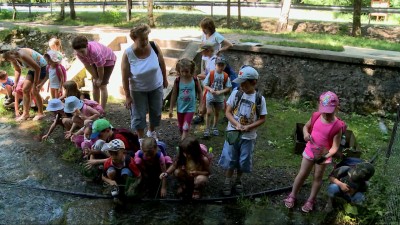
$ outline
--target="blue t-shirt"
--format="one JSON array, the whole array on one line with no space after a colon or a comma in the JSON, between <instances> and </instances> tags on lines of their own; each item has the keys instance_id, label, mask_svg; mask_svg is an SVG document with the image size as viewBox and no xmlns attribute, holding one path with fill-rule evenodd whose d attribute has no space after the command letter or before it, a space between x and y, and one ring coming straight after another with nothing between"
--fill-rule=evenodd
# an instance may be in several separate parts
<instances>
[{"instance_id":1,"label":"blue t-shirt","mask_svg":"<svg viewBox=\"0 0 400 225\"><path fill-rule=\"evenodd\" d=\"M2 87L5 88L6 88L6 84L7 85L13 86L14 85L14 81L10 78L8 77L5 83L2 83Z\"/></svg>"},{"instance_id":2,"label":"blue t-shirt","mask_svg":"<svg viewBox=\"0 0 400 225\"><path fill-rule=\"evenodd\" d=\"M188 83L183 83L180 79L179 84L179 86L177 102L177 112L180 113L195 112L196 110L196 94L195 83L193 79Z\"/></svg>"}]
</instances>

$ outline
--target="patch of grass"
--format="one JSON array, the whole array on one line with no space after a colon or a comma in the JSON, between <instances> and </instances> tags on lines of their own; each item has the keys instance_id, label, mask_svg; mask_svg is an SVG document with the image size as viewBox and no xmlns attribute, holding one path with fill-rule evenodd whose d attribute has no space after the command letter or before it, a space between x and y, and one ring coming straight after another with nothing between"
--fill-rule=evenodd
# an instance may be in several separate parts
<instances>
[{"instance_id":1,"label":"patch of grass","mask_svg":"<svg viewBox=\"0 0 400 225\"><path fill-rule=\"evenodd\" d=\"M78 162L81 158L82 155L82 151L74 146L71 146L65 150L62 154L62 159L69 162Z\"/></svg>"},{"instance_id":2,"label":"patch of grass","mask_svg":"<svg viewBox=\"0 0 400 225\"><path fill-rule=\"evenodd\" d=\"M263 43L270 45L284 46L291 47L304 48L313 49L324 50L335 51L339 52L344 51L344 50L343 46L332 45L326 44L315 43L307 42L287 41L268 41Z\"/></svg>"}]
</instances>

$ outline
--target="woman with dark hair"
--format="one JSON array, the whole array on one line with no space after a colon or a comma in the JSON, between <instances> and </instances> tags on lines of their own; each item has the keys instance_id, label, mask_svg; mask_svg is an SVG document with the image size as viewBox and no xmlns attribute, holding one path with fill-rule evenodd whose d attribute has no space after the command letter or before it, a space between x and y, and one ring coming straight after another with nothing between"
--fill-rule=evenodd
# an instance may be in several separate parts
<instances>
[{"instance_id":1,"label":"woman with dark hair","mask_svg":"<svg viewBox=\"0 0 400 225\"><path fill-rule=\"evenodd\" d=\"M22 89L23 89L23 113L20 117L16 118L17 121L21 121L29 119L29 114L30 106L32 98L31 93L35 98L36 103L38 110L37 114L32 120L39 120L44 117L43 108L43 102L38 90L36 87L40 82L46 75L46 69L47 63L43 56L39 53L32 49L28 48L18 48L20 49L11 50L3 53L3 58L11 63L14 68L15 74L14 72L15 80L13 90L15 90L18 83L20 79L22 68L27 68L28 72L24 81Z\"/></svg>"},{"instance_id":2,"label":"woman with dark hair","mask_svg":"<svg viewBox=\"0 0 400 225\"><path fill-rule=\"evenodd\" d=\"M76 36L72 42L72 46L76 53L78 57L92 76L93 94L93 100L100 103L105 110L108 97L107 85L115 65L116 60L116 56L113 51L109 48L95 41L90 41L84 36Z\"/></svg>"},{"instance_id":3,"label":"woman with dark hair","mask_svg":"<svg viewBox=\"0 0 400 225\"><path fill-rule=\"evenodd\" d=\"M134 27L130 32L130 36L134 42L133 45L128 47L124 52L121 65L123 86L126 98L125 104L126 108L131 110L131 128L137 132L140 142L144 136L144 129L147 127L146 118L147 111L149 114L149 126L147 136L157 139L157 135L155 129L160 123L161 119L163 95L163 86L165 89L168 85L166 73L166 68L161 49L153 42L149 42L148 36L150 32L150 27L145 24Z\"/></svg>"}]
</instances>

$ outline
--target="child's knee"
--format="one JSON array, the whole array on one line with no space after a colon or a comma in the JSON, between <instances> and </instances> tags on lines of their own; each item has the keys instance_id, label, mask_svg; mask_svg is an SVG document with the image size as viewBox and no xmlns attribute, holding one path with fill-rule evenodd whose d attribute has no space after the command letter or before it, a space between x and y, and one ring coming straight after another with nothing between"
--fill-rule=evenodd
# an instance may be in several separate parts
<instances>
[{"instance_id":1,"label":"child's knee","mask_svg":"<svg viewBox=\"0 0 400 225\"><path fill-rule=\"evenodd\" d=\"M208 177L203 175L199 175L195 178L194 182L194 185L197 186L204 186L208 181Z\"/></svg>"},{"instance_id":2,"label":"child's knee","mask_svg":"<svg viewBox=\"0 0 400 225\"><path fill-rule=\"evenodd\" d=\"M174 172L174 176L178 178L178 179L183 178L184 178L186 173L181 169L175 169Z\"/></svg>"},{"instance_id":3,"label":"child's knee","mask_svg":"<svg viewBox=\"0 0 400 225\"><path fill-rule=\"evenodd\" d=\"M328 187L327 193L330 198L333 198L337 196L340 192L340 187L336 184L330 184Z\"/></svg>"}]
</instances>

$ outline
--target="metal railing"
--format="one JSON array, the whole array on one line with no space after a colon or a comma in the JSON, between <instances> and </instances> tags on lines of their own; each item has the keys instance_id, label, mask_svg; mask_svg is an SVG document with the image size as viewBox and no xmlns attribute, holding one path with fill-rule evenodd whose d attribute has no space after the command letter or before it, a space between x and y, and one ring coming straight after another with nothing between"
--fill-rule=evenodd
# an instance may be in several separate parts
<instances>
[{"instance_id":1,"label":"metal railing","mask_svg":"<svg viewBox=\"0 0 400 225\"><path fill-rule=\"evenodd\" d=\"M212 2L208 1L154 1L154 6L194 6L192 7L201 6L207 6L211 7L211 12L213 11L213 7L220 6L227 6L227 1L216 1ZM354 7L348 6L334 6L314 5L294 4L290 7L293 9L314 10L326 11L339 12L352 12ZM100 2L74 2L74 6L102 6L104 11L106 6L126 6L126 1L104 1ZM387 13L396 14L400 13L400 8L383 8L367 7L363 7L361 10L362 13ZM250 7L273 8L281 8L281 4L277 3L253 2L241 2L241 7ZM18 7L48 7L52 8L53 7L60 6L61 3L57 2L51 2L47 3L16 3L15 6ZM147 7L147 1L132 1L132 6L140 6ZM239 3L235 2L231 2L231 7L237 7ZM7 5L8 6L12 6L10 4L3 3L0 7ZM69 8L69 2L65 2L65 6Z\"/></svg>"}]
</instances>

